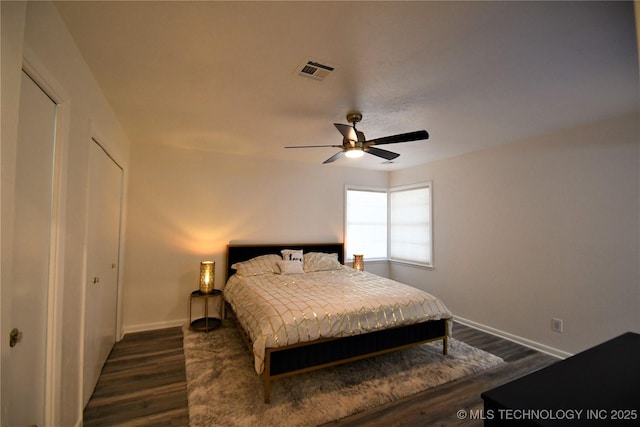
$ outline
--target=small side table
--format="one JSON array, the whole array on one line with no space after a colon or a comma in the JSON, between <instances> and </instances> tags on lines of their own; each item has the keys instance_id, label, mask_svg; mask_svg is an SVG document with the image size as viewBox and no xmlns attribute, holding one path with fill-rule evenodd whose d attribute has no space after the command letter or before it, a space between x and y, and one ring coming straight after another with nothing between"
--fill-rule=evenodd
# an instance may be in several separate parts
<instances>
[{"instance_id":1,"label":"small side table","mask_svg":"<svg viewBox=\"0 0 640 427\"><path fill-rule=\"evenodd\" d=\"M221 319L216 317L209 317L209 300L212 299L221 298L222 290L215 289L210 293L204 293L199 290L193 291L190 296L189 315L190 328L193 330L203 331L207 332L220 326L221 324ZM204 317L193 320L192 317L192 307L194 299L203 299L204 310L203 308ZM221 317L223 315L222 308L219 312Z\"/></svg>"}]
</instances>

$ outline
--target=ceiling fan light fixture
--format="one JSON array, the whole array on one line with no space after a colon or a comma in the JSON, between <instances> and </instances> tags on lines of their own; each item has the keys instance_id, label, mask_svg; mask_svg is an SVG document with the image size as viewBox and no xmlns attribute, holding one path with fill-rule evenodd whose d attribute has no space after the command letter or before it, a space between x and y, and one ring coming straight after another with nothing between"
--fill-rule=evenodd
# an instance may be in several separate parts
<instances>
[{"instance_id":1,"label":"ceiling fan light fixture","mask_svg":"<svg viewBox=\"0 0 640 427\"><path fill-rule=\"evenodd\" d=\"M364 151L361 149L357 148L353 148L346 151L345 152L345 156L349 158L359 158L363 156L364 155Z\"/></svg>"},{"instance_id":2,"label":"ceiling fan light fixture","mask_svg":"<svg viewBox=\"0 0 640 427\"><path fill-rule=\"evenodd\" d=\"M390 163L390 161L400 156L400 154L375 147L376 145L393 144L428 139L429 136L426 130L423 130L388 136L372 140L367 140L363 132L356 130L356 124L361 121L362 117L361 113L354 112L347 115L347 121L351 122L351 125L347 125L338 123L334 123L335 128L339 131L343 138L341 145L316 145L288 146L284 148L307 148L324 147L341 148L341 150L323 162L323 164L331 163L343 157L352 158L357 158L362 157L366 153L385 159Z\"/></svg>"}]
</instances>

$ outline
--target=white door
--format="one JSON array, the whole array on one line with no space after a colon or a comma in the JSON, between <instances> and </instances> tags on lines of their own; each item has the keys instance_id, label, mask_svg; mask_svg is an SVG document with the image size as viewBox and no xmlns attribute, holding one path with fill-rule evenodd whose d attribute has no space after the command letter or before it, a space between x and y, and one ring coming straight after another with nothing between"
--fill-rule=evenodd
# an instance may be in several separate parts
<instances>
[{"instance_id":1,"label":"white door","mask_svg":"<svg viewBox=\"0 0 640 427\"><path fill-rule=\"evenodd\" d=\"M2 372L9 372L9 396L2 396L8 399L8 415L9 425L44 425L46 340L47 336L47 314L52 229L51 225L56 111L57 105L23 71L21 85L16 164L12 260L11 301L11 327L20 332L21 338L9 349L10 367Z\"/></svg>"},{"instance_id":2,"label":"white door","mask_svg":"<svg viewBox=\"0 0 640 427\"><path fill-rule=\"evenodd\" d=\"M87 273L85 312L84 379L83 391L84 405L88 402L97 382L103 366L116 340L119 251L119 244L122 196L122 169L97 142L92 141L90 145L89 178L89 215Z\"/></svg>"}]
</instances>

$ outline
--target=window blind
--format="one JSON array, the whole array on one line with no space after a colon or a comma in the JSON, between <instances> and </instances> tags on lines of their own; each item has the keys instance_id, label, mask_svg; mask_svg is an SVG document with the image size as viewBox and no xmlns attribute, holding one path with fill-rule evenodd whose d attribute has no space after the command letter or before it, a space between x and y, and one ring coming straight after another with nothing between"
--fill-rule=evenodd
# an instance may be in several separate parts
<instances>
[{"instance_id":1,"label":"window blind","mask_svg":"<svg viewBox=\"0 0 640 427\"><path fill-rule=\"evenodd\" d=\"M350 259L355 254L364 254L365 258L371 259L380 258L387 259L387 195L386 190L376 191L347 189L346 198L346 226L345 234L346 258Z\"/></svg>"},{"instance_id":2,"label":"window blind","mask_svg":"<svg viewBox=\"0 0 640 427\"><path fill-rule=\"evenodd\" d=\"M389 249L390 259L428 265L432 266L431 199L431 187L428 185L416 188L397 190L391 189L389 205L390 216L389 220L390 226Z\"/></svg>"}]
</instances>

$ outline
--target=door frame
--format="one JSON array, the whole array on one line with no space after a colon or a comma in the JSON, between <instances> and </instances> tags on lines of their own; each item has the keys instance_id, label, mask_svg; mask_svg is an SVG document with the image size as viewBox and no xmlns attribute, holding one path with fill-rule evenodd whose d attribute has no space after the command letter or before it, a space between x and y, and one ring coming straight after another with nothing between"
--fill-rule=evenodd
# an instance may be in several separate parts
<instances>
[{"instance_id":1,"label":"door frame","mask_svg":"<svg viewBox=\"0 0 640 427\"><path fill-rule=\"evenodd\" d=\"M62 321L64 286L65 222L66 215L67 179L66 169L67 163L68 139L70 123L70 97L53 75L38 59L26 44L24 48L22 69L43 91L56 105L56 121L53 166L49 264L49 274L47 288L47 322L45 368L44 415L46 425L56 425L59 418L60 396L62 349Z\"/></svg>"},{"instance_id":2,"label":"door frame","mask_svg":"<svg viewBox=\"0 0 640 427\"><path fill-rule=\"evenodd\" d=\"M123 337L123 309L122 311L123 300L124 257L125 245L126 211L127 204L128 172L126 166L126 161L122 158L123 154L114 147L108 141L96 127L92 121L90 124L90 133L88 138L89 144L94 143L100 146L106 154L122 171L121 192L120 223L118 257L118 277L117 281L118 291L117 299L116 330L116 342L120 341ZM85 226L85 248L88 244L89 209L90 185L88 185L85 203L86 207ZM85 256L83 270L84 277L86 278L88 273L87 267L87 255L85 250ZM83 287L83 295L82 320L84 323L85 317L85 296ZM87 177L89 171L87 165Z\"/></svg>"},{"instance_id":3,"label":"door frame","mask_svg":"<svg viewBox=\"0 0 640 427\"><path fill-rule=\"evenodd\" d=\"M125 233L127 172L123 162L114 154L118 151L105 142L108 140L102 137L92 121L89 127L89 135L87 139L87 153L89 153L92 144L96 144L122 171L120 193L121 198L120 213L120 223L118 239L118 270L117 283L115 339L118 343L122 338L122 319L123 281L124 267L123 269ZM85 249L83 259L83 284L81 290L81 313L80 336L81 341L80 352L80 360L82 364L79 374L78 391L78 404L81 420L84 407L84 397L85 377L84 373L85 353L86 316L88 276L88 261L89 251ZM84 248L89 249L89 224L91 188L91 182L87 182L85 200L84 233ZM86 177L90 176L90 169L89 155L87 155L87 162Z\"/></svg>"}]
</instances>

